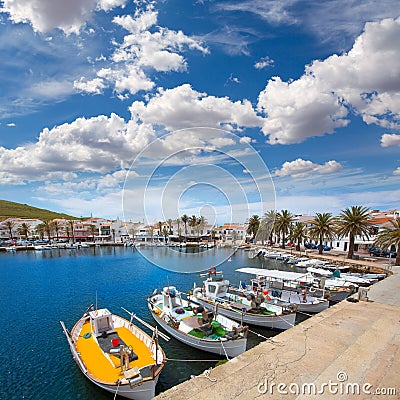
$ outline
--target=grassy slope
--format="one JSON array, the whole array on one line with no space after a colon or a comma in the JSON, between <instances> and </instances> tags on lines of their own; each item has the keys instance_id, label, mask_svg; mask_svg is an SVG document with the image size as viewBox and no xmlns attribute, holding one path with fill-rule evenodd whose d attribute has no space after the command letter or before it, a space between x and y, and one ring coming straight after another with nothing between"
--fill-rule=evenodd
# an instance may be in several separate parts
<instances>
[{"instance_id":1,"label":"grassy slope","mask_svg":"<svg viewBox=\"0 0 400 400\"><path fill-rule=\"evenodd\" d=\"M30 206L26 204L23 204L4 200L0 200L0 221L10 217L19 218L36 218L42 220L48 220L58 218L74 219L78 219L78 218L65 214L54 212L47 210Z\"/></svg>"}]
</instances>

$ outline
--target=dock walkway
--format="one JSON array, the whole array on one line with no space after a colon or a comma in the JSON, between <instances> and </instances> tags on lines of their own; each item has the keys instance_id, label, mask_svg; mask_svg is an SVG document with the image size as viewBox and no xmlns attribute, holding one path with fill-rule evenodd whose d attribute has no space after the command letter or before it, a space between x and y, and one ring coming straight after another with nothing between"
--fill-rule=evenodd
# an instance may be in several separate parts
<instances>
[{"instance_id":1,"label":"dock walkway","mask_svg":"<svg viewBox=\"0 0 400 400\"><path fill-rule=\"evenodd\" d=\"M373 285L368 292L369 301L352 302L344 301L310 318L298 325L260 344L225 364L213 369L210 374L212 381L201 375L170 389L156 397L157 400L168 400L211 399L215 400L286 399L400 399L400 267L393 267L393 275Z\"/></svg>"}]
</instances>

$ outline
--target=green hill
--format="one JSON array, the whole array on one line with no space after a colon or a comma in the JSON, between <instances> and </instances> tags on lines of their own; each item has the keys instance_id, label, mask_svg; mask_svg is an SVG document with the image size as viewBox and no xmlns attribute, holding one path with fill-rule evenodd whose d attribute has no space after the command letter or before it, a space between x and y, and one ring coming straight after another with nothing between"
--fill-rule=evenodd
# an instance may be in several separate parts
<instances>
[{"instance_id":1,"label":"green hill","mask_svg":"<svg viewBox=\"0 0 400 400\"><path fill-rule=\"evenodd\" d=\"M49 220L57 218L74 219L80 219L66 214L54 212L48 210L30 206L26 204L23 204L4 200L0 200L0 221L11 217L14 218L36 218L42 220Z\"/></svg>"}]
</instances>

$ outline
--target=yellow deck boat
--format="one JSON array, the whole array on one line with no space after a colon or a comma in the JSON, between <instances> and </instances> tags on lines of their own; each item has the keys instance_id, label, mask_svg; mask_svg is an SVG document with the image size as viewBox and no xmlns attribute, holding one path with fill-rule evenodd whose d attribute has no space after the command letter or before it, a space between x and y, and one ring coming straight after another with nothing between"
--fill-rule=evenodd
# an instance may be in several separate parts
<instances>
[{"instance_id":1,"label":"yellow deck boat","mask_svg":"<svg viewBox=\"0 0 400 400\"><path fill-rule=\"evenodd\" d=\"M166 356L159 345L157 335L152 338L136 326L132 322L113 314L106 308L95 310L90 307L69 332L62 321L60 322L69 344L74 359L84 375L95 384L108 391L130 399L141 400L149 400L155 396L155 387L166 360Z\"/></svg>"}]
</instances>

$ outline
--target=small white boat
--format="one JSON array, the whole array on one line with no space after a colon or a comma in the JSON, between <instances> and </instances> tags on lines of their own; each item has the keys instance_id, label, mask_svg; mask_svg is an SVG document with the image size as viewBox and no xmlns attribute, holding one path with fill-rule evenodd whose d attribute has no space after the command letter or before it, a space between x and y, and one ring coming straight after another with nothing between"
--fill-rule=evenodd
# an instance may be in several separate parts
<instances>
[{"instance_id":1,"label":"small white boat","mask_svg":"<svg viewBox=\"0 0 400 400\"><path fill-rule=\"evenodd\" d=\"M155 395L155 387L166 360L165 354L158 344L157 336L152 338L136 326L132 322L113 314L107 309L94 310L92 305L83 315L69 333L63 321L60 321L62 328L67 339L74 359L83 374L92 382L101 388L116 395L137 400L151 400Z\"/></svg>"},{"instance_id":2,"label":"small white boat","mask_svg":"<svg viewBox=\"0 0 400 400\"><path fill-rule=\"evenodd\" d=\"M235 357L242 353L246 350L248 328L240 325L217 312L207 311L200 305L188 301L182 298L181 293L173 286L163 287L163 291L159 294L155 291L148 301L149 309L155 321L167 331L172 336L184 343L195 348L229 358Z\"/></svg>"},{"instance_id":3,"label":"small white boat","mask_svg":"<svg viewBox=\"0 0 400 400\"><path fill-rule=\"evenodd\" d=\"M320 297L315 296L315 290L306 286L313 282L314 278L309 274L305 274L293 272L252 268L247 267L236 270L238 272L256 275L256 278L251 279L251 285L247 285L241 288L246 293L252 293L257 292L263 294L266 302L281 305L294 304L298 311L308 313L317 313L329 308L329 301L322 296ZM297 288L300 284L303 288Z\"/></svg>"},{"instance_id":4,"label":"small white boat","mask_svg":"<svg viewBox=\"0 0 400 400\"><path fill-rule=\"evenodd\" d=\"M218 305L218 313L237 321L251 325L259 326L279 330L285 330L295 325L296 313L293 307L266 303L264 299L252 298L239 294L233 294L228 292L229 288L229 281L217 276L223 273L217 272L213 266L207 274L200 275L209 277L203 282L203 288L195 288L189 299L199 303L205 307L213 309Z\"/></svg>"}]
</instances>

